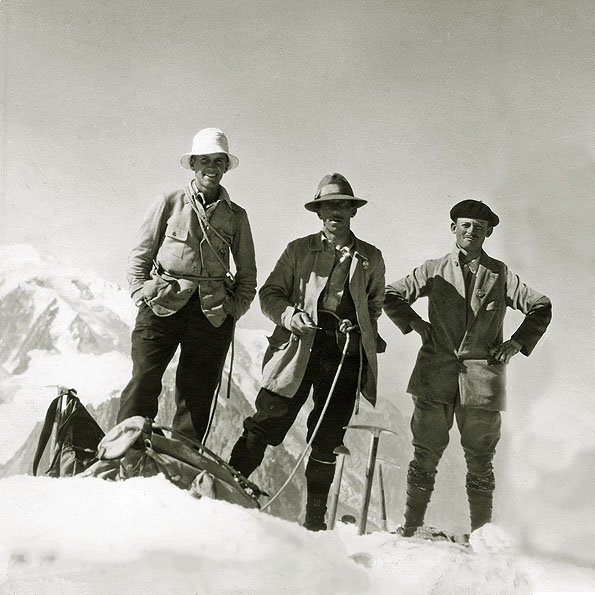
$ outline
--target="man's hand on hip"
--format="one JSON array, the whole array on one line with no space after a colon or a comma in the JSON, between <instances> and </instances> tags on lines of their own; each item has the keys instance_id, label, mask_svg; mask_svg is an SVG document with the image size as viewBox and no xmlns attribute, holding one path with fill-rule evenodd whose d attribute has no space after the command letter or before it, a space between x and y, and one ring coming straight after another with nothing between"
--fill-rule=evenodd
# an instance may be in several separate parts
<instances>
[{"instance_id":1,"label":"man's hand on hip","mask_svg":"<svg viewBox=\"0 0 595 595\"><path fill-rule=\"evenodd\" d=\"M513 339L510 339L497 346L492 347L490 350L490 354L493 358L499 362L504 364L508 364L511 358L515 355L521 350L522 346L519 342Z\"/></svg>"},{"instance_id":2,"label":"man's hand on hip","mask_svg":"<svg viewBox=\"0 0 595 595\"><path fill-rule=\"evenodd\" d=\"M423 344L430 340L431 338L432 325L420 318L418 318L410 322L411 328L421 336Z\"/></svg>"}]
</instances>

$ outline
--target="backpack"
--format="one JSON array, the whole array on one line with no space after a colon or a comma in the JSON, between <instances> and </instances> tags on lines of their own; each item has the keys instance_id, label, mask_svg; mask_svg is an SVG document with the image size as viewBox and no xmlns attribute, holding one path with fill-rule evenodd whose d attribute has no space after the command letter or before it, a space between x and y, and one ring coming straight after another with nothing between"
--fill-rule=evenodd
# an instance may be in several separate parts
<instances>
[{"instance_id":1,"label":"backpack","mask_svg":"<svg viewBox=\"0 0 595 595\"><path fill-rule=\"evenodd\" d=\"M98 445L96 462L79 475L83 477L99 477L110 480L122 480L134 477L149 477L161 474L178 487L187 490L195 497L207 497L241 505L246 508L260 508L258 497L266 494L204 445L176 432L170 427L155 425L151 419L140 416L134 416L120 422L109 431Z\"/></svg>"},{"instance_id":2,"label":"backpack","mask_svg":"<svg viewBox=\"0 0 595 595\"><path fill-rule=\"evenodd\" d=\"M59 395L49 406L33 462L33 475L36 475L43 454L50 439L52 444L49 467L44 474L51 477L97 477L108 480L123 480L133 477L149 477L162 474L179 488L187 490L195 497L208 497L238 504L246 508L260 509L259 495L268 495L200 442L196 442L168 427L156 425L150 418L135 416L124 420L105 433L82 404L77 396L76 390L59 387Z\"/></svg>"},{"instance_id":3,"label":"backpack","mask_svg":"<svg viewBox=\"0 0 595 595\"><path fill-rule=\"evenodd\" d=\"M52 477L68 477L76 475L88 468L96 459L96 452L99 443L105 434L101 428L80 401L74 388L58 387L58 395L49 406L39 440L33 463L33 475L37 475L38 467L48 442L51 437L50 462L48 468L43 474Z\"/></svg>"}]
</instances>

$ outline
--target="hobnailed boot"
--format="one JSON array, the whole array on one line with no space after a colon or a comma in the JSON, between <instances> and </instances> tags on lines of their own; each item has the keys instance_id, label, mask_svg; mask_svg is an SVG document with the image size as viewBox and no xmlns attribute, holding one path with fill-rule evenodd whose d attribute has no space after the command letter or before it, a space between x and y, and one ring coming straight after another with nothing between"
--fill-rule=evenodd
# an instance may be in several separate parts
<instances>
[{"instance_id":1,"label":"hobnailed boot","mask_svg":"<svg viewBox=\"0 0 595 595\"><path fill-rule=\"evenodd\" d=\"M310 456L306 469L307 499L305 520L303 526L307 529L313 531L327 530L325 519L328 496L332 482L334 478L335 466L335 462L326 462L315 459Z\"/></svg>"},{"instance_id":2,"label":"hobnailed boot","mask_svg":"<svg viewBox=\"0 0 595 595\"><path fill-rule=\"evenodd\" d=\"M237 441L232 450L230 457L229 464L247 478L261 463L263 459L267 444L255 434L251 432L245 432Z\"/></svg>"},{"instance_id":3,"label":"hobnailed boot","mask_svg":"<svg viewBox=\"0 0 595 595\"><path fill-rule=\"evenodd\" d=\"M481 489L467 487L467 495L469 504L471 531L473 532L491 521L492 515L492 507L493 495L492 491L481 490Z\"/></svg>"},{"instance_id":4,"label":"hobnailed boot","mask_svg":"<svg viewBox=\"0 0 595 595\"><path fill-rule=\"evenodd\" d=\"M423 471L416 466L414 462L410 462L407 479L407 492L406 507L404 516L405 524L398 529L399 534L405 537L409 537L413 536L417 528L423 525L425 514L434 488L435 474Z\"/></svg>"}]
</instances>

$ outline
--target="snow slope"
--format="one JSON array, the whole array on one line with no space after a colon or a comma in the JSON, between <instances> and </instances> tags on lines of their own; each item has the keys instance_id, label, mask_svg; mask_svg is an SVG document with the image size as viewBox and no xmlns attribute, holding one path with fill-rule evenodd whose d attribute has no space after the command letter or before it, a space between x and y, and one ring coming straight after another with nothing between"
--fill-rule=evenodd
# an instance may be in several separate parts
<instances>
[{"instance_id":1,"label":"snow slope","mask_svg":"<svg viewBox=\"0 0 595 595\"><path fill-rule=\"evenodd\" d=\"M488 525L471 536L473 550L447 542L429 542L378 532L359 537L355 526L340 524L334 532L310 533L299 526L256 511L209 499L198 500L159 477L112 483L97 479L57 479L17 476L0 480L0 595L143 595L147 593L186 595L292 595L375 594L440 595L463 594L506 595L548 591L595 592L595 569L524 556L508 535L498 526Z\"/></svg>"}]
</instances>

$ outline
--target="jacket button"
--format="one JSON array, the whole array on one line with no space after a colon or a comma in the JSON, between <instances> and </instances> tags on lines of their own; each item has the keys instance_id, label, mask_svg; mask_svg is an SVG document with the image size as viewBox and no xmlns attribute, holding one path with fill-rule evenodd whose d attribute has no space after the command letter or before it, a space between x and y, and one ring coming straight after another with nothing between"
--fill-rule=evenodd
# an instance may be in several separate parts
<instances>
[{"instance_id":1,"label":"jacket button","mask_svg":"<svg viewBox=\"0 0 595 595\"><path fill-rule=\"evenodd\" d=\"M176 231L172 232L172 236L174 236L174 237L178 234L175 232Z\"/></svg>"}]
</instances>

